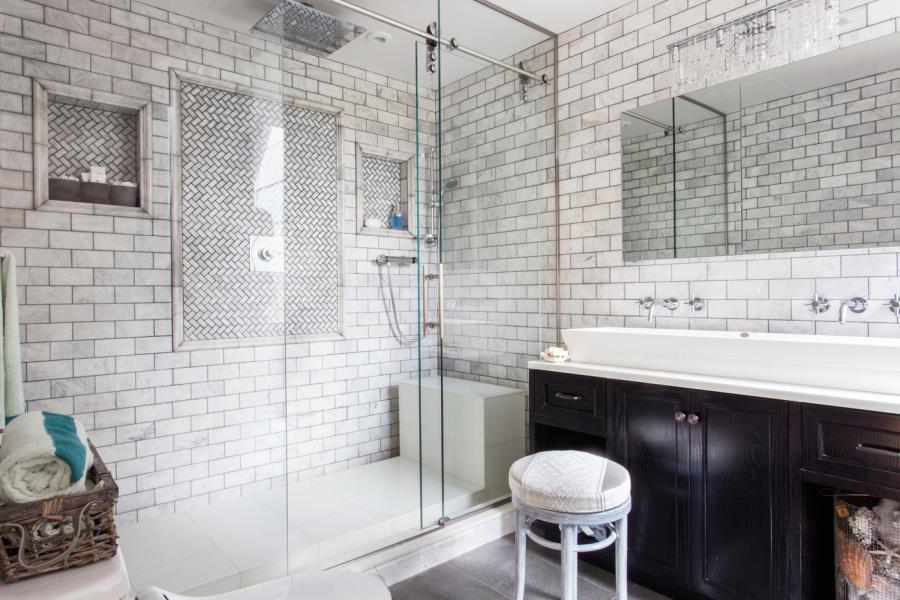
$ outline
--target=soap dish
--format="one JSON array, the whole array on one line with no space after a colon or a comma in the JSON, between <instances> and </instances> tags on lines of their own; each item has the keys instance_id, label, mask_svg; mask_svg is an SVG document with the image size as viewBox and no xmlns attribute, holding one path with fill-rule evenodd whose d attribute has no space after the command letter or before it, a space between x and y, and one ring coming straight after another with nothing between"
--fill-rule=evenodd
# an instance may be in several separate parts
<instances>
[{"instance_id":1,"label":"soap dish","mask_svg":"<svg viewBox=\"0 0 900 600\"><path fill-rule=\"evenodd\" d=\"M557 347L547 347L541 354L542 359L555 363L562 363L569 360L569 354L567 350Z\"/></svg>"}]
</instances>

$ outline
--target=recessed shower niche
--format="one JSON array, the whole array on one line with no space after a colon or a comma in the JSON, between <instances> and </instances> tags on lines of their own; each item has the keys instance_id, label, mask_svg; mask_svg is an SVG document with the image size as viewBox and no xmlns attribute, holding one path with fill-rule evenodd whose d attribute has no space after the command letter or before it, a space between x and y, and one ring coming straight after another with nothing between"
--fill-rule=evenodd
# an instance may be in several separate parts
<instances>
[{"instance_id":1,"label":"recessed shower niche","mask_svg":"<svg viewBox=\"0 0 900 600\"><path fill-rule=\"evenodd\" d=\"M416 217L412 209L415 205L416 183L415 176L416 170L415 157L398 152L361 144L356 144L357 195L357 219L360 233L366 234L414 237Z\"/></svg>"},{"instance_id":2,"label":"recessed shower niche","mask_svg":"<svg viewBox=\"0 0 900 600\"><path fill-rule=\"evenodd\" d=\"M104 214L151 214L152 176L152 128L149 103L139 99L52 82L35 80L33 87L34 169L35 208Z\"/></svg>"}]
</instances>

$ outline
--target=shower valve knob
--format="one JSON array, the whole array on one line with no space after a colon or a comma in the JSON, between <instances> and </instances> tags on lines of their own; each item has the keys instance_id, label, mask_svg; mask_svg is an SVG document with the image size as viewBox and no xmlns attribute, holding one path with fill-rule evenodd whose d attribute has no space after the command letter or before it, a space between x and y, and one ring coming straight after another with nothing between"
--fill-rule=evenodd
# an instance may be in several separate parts
<instances>
[{"instance_id":1,"label":"shower valve knob","mask_svg":"<svg viewBox=\"0 0 900 600\"><path fill-rule=\"evenodd\" d=\"M269 262L273 260L274 256L273 251L269 248L260 248L257 253L260 260L265 262Z\"/></svg>"}]
</instances>

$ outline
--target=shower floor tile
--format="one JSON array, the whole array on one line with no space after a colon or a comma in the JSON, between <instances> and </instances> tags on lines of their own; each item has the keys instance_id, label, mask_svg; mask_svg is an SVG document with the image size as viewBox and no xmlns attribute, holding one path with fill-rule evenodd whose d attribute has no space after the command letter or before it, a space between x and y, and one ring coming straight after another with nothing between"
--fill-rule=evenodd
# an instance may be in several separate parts
<instances>
[{"instance_id":1,"label":"shower floor tile","mask_svg":"<svg viewBox=\"0 0 900 600\"><path fill-rule=\"evenodd\" d=\"M151 584L176 593L210 593L226 591L279 577L291 572L325 567L378 548L387 541L396 541L420 528L419 465L401 456L356 468L292 483L287 486L120 527L120 543L135 592ZM454 514L487 501L486 492L473 484L449 478L444 483L448 514ZM424 503L424 523L434 523L441 515L441 482L438 472L426 468L423 472Z\"/></svg>"}]
</instances>

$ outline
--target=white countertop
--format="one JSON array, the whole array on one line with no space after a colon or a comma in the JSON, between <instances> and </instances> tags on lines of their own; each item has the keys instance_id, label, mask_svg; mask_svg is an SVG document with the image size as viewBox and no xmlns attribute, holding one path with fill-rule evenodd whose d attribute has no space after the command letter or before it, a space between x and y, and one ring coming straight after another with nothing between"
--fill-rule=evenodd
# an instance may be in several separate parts
<instances>
[{"instance_id":1,"label":"white countertop","mask_svg":"<svg viewBox=\"0 0 900 600\"><path fill-rule=\"evenodd\" d=\"M527 364L532 369L654 384L784 400L896 414L900 414L900 396L885 394L761 381L682 373L573 362L555 363L535 359Z\"/></svg>"}]
</instances>

